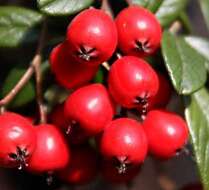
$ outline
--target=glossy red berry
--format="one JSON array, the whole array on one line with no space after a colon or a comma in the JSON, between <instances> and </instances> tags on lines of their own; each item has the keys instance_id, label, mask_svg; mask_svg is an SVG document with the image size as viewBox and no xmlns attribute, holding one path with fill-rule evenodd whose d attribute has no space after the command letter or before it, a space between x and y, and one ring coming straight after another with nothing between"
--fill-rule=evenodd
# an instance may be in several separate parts
<instances>
[{"instance_id":1,"label":"glossy red berry","mask_svg":"<svg viewBox=\"0 0 209 190\"><path fill-rule=\"evenodd\" d=\"M36 148L29 162L28 171L32 172L33 173L40 173L49 172L61 169L65 167L69 162L70 156L70 152L66 142L63 136L59 130L54 126L49 124L43 124L36 126L36 130L37 138L38 139Z\"/></svg>"},{"instance_id":2,"label":"glossy red berry","mask_svg":"<svg viewBox=\"0 0 209 190\"><path fill-rule=\"evenodd\" d=\"M64 113L64 104L56 105L52 112L49 116L49 121L53 124L59 128L69 137L68 139L71 145L72 144L81 144L87 141L89 136L88 135L88 134L78 126L74 127L71 127L71 123L70 120L67 119Z\"/></svg>"},{"instance_id":3,"label":"glossy red berry","mask_svg":"<svg viewBox=\"0 0 209 190\"><path fill-rule=\"evenodd\" d=\"M71 121L71 125L76 127L79 126L85 131L89 134L94 135L102 131L107 124L112 120L114 113L114 109L110 98L106 89L103 85L99 84L93 84L83 87L82 87L71 94L67 99L65 103L65 114L67 118Z\"/></svg>"},{"instance_id":4,"label":"glossy red berry","mask_svg":"<svg viewBox=\"0 0 209 190\"><path fill-rule=\"evenodd\" d=\"M157 74L148 63L141 59L133 56L126 56L117 60L112 66L109 73L108 84L109 90L112 96L117 103L123 106L128 108L132 108L141 106L146 107L148 102L149 102L149 98L153 97L157 94L159 84Z\"/></svg>"},{"instance_id":5,"label":"glossy red berry","mask_svg":"<svg viewBox=\"0 0 209 190\"><path fill-rule=\"evenodd\" d=\"M121 173L125 173L125 171L128 165L137 165L144 161L145 157L146 157L148 144L146 136L142 127L140 123L135 120L127 118L122 118L114 120L107 125L101 138L100 147L101 153L108 159L116 159L118 162L118 172Z\"/></svg>"},{"instance_id":6,"label":"glossy red berry","mask_svg":"<svg viewBox=\"0 0 209 190\"><path fill-rule=\"evenodd\" d=\"M188 137L188 128L186 122L179 116L174 113L162 110L153 110L148 113L143 125L147 136L149 147L149 149L150 153L160 158L166 159L176 155L177 152L182 149L185 144L186 144Z\"/></svg>"},{"instance_id":7,"label":"glossy red berry","mask_svg":"<svg viewBox=\"0 0 209 190\"><path fill-rule=\"evenodd\" d=\"M70 24L67 30L67 40L69 44L69 51L79 62L94 66L102 63L110 58L114 52L116 48L117 44L117 30L114 22L103 10L99 10L94 8L90 8L81 12L80 14L76 16Z\"/></svg>"},{"instance_id":8,"label":"glossy red berry","mask_svg":"<svg viewBox=\"0 0 209 190\"><path fill-rule=\"evenodd\" d=\"M98 171L98 160L96 152L91 148L89 147L74 147L72 150L72 156L70 165L69 165L64 169L58 172L59 177L63 180L68 183L75 184L83 184L88 183L93 180L96 176Z\"/></svg>"},{"instance_id":9,"label":"glossy red berry","mask_svg":"<svg viewBox=\"0 0 209 190\"><path fill-rule=\"evenodd\" d=\"M170 83L167 78L163 75L159 73L157 73L159 82L159 88L156 95L148 100L147 110L150 110L160 108L164 108L168 104L172 94L172 88ZM142 109L141 106L140 108L139 106L138 109L141 113Z\"/></svg>"},{"instance_id":10,"label":"glossy red berry","mask_svg":"<svg viewBox=\"0 0 209 190\"><path fill-rule=\"evenodd\" d=\"M96 73L98 69L97 67L89 67L83 64L79 64L67 51L66 43L64 43L57 45L52 51L50 57L50 61L51 69L55 77L59 84L68 89L75 88L79 87L89 82L93 78ZM81 76L83 77L78 77Z\"/></svg>"},{"instance_id":11,"label":"glossy red berry","mask_svg":"<svg viewBox=\"0 0 209 190\"><path fill-rule=\"evenodd\" d=\"M129 182L135 178L139 172L140 170L140 166L132 166L127 168L125 173L118 173L117 165L118 164L113 161L103 161L102 164L102 170L101 168L102 177L107 181L113 183L125 183Z\"/></svg>"},{"instance_id":12,"label":"glossy red berry","mask_svg":"<svg viewBox=\"0 0 209 190\"><path fill-rule=\"evenodd\" d=\"M171 97L172 93L172 88L170 83L167 78L163 75L159 73L157 74L158 76L159 84L159 88L156 95L152 98L150 98L149 102L148 109L158 108L162 108L166 106L168 103Z\"/></svg>"},{"instance_id":13,"label":"glossy red berry","mask_svg":"<svg viewBox=\"0 0 209 190\"><path fill-rule=\"evenodd\" d=\"M4 114L0 115L0 132L1 136L0 141L0 166L3 167L17 167L20 169L28 165L28 161L31 157L32 153L33 153L36 146L36 135L34 131L34 129L30 122L25 118L17 114L9 112L5 112Z\"/></svg>"},{"instance_id":14,"label":"glossy red berry","mask_svg":"<svg viewBox=\"0 0 209 190\"><path fill-rule=\"evenodd\" d=\"M153 54L160 45L162 33L162 30L160 25L158 21L153 14L146 9L142 7L135 5L134 6L130 6L121 11L118 15L115 20L118 32L118 39L119 47L125 54L138 56L140 57L147 56Z\"/></svg>"}]
</instances>

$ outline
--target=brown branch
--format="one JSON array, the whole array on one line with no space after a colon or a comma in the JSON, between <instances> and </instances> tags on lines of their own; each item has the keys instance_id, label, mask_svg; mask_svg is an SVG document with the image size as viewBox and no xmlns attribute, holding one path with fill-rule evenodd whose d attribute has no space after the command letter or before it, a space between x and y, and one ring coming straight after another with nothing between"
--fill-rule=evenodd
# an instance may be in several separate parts
<instances>
[{"instance_id":1,"label":"brown branch","mask_svg":"<svg viewBox=\"0 0 209 190\"><path fill-rule=\"evenodd\" d=\"M38 45L37 52L32 61L30 65L24 74L21 78L8 94L2 99L0 101L0 112L3 113L5 109L5 108L15 97L19 92L27 83L31 78L32 77L34 72L38 73L36 78L37 84L37 101L41 111L40 110L41 120L44 121L44 115L42 103L42 98L40 98L42 93L41 88L41 76L40 72L41 56L40 54L43 47L45 35L46 27L46 22L44 21L43 29L41 33L40 39Z\"/></svg>"},{"instance_id":2,"label":"brown branch","mask_svg":"<svg viewBox=\"0 0 209 190\"><path fill-rule=\"evenodd\" d=\"M41 57L41 52L45 43L46 34L47 26L46 19L45 19L43 24L42 31L40 36L39 43L37 50L37 55L39 55L39 61L38 61L33 65L34 67L35 72L36 86L36 100L38 105L40 118L40 122L42 123L46 123L47 117L46 118L45 107L43 101L42 84L42 80L41 65L42 58Z\"/></svg>"},{"instance_id":3,"label":"brown branch","mask_svg":"<svg viewBox=\"0 0 209 190\"><path fill-rule=\"evenodd\" d=\"M13 99L17 94L26 84L30 79L32 77L34 70L33 66L31 65L27 70L25 73L14 87L4 98L0 100L0 106L3 107L7 106ZM38 56L35 56L32 62L32 64L33 64L39 60Z\"/></svg>"}]
</instances>

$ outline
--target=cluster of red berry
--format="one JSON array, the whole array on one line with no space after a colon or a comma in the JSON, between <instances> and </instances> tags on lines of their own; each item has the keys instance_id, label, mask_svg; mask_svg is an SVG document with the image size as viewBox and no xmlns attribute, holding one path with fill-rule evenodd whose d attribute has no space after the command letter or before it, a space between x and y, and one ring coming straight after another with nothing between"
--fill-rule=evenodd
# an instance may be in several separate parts
<instances>
[{"instance_id":1,"label":"cluster of red berry","mask_svg":"<svg viewBox=\"0 0 209 190\"><path fill-rule=\"evenodd\" d=\"M99 166L98 159L101 155L102 165L101 170L104 177L112 182L125 182L131 180L138 172L147 155L148 151L157 158L164 159L170 158L182 149L188 139L188 131L186 123L180 116L162 109L168 103L171 93L171 87L165 76L156 72L143 58L152 54L159 48L161 39L161 27L154 15L147 10L138 6L130 6L120 12L114 22L104 11L91 8L82 12L73 19L67 30L67 37L65 41L54 48L51 53L50 60L51 68L58 82L66 88L74 90L62 105L57 106L50 115L50 122L54 124L42 124L33 128L31 123L21 116L10 112L6 112L0 116L1 127L0 152L0 165L6 167L25 167L29 171L35 173L57 172L58 176L65 181L72 183L83 183L88 182L96 176ZM88 84L95 75L100 64L110 59L118 48L125 55L117 59L111 66L107 82L108 90L103 84ZM115 119L119 105L128 110L133 109L138 110L141 122L123 115ZM87 143L89 138L94 138L100 154ZM59 129L63 130L67 133L66 139Z\"/></svg>"}]
</instances>

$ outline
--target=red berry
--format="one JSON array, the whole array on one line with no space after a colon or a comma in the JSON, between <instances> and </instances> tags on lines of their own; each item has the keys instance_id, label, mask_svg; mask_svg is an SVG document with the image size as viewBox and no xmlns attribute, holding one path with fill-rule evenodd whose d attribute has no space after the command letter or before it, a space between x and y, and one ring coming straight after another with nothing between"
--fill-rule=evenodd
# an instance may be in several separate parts
<instances>
[{"instance_id":1,"label":"red berry","mask_svg":"<svg viewBox=\"0 0 209 190\"><path fill-rule=\"evenodd\" d=\"M0 141L0 166L3 167L17 167L20 169L23 167L27 166L28 162L28 160L31 156L34 151L36 144L36 136L34 132L34 129L30 122L25 118L17 114L9 112L5 112L4 114L0 115L0 132L1 136Z\"/></svg>"},{"instance_id":2,"label":"red berry","mask_svg":"<svg viewBox=\"0 0 209 190\"><path fill-rule=\"evenodd\" d=\"M116 27L114 22L104 11L92 8L80 12L80 14L76 16L70 24L67 31L67 40L69 44L69 51L79 62L94 66L102 63L110 58L114 52L116 48L117 44L117 32Z\"/></svg>"},{"instance_id":3,"label":"red berry","mask_svg":"<svg viewBox=\"0 0 209 190\"><path fill-rule=\"evenodd\" d=\"M75 88L79 87L87 83L93 78L96 73L98 69L97 67L89 67L83 64L78 64L75 60L67 51L66 43L63 43L58 45L53 49L51 53L50 58L51 69L60 85L61 85L68 89ZM83 76L81 77L78 76Z\"/></svg>"},{"instance_id":4,"label":"red berry","mask_svg":"<svg viewBox=\"0 0 209 190\"><path fill-rule=\"evenodd\" d=\"M140 123L132 119L126 118L122 118L114 120L107 125L102 136L100 144L101 153L108 159L116 159L118 162L118 172L120 173L124 173L127 165L131 164L135 165L139 164L144 161L145 157L146 157L148 144L147 141L146 136L142 127Z\"/></svg>"},{"instance_id":5,"label":"red berry","mask_svg":"<svg viewBox=\"0 0 209 190\"><path fill-rule=\"evenodd\" d=\"M147 102L151 97L155 96L158 90L158 79L157 75L150 65L143 60L133 56L126 56L117 60L112 66L110 70L109 75L108 82L109 90L115 101L123 106L128 108L132 108L142 106L147 106Z\"/></svg>"},{"instance_id":6,"label":"red berry","mask_svg":"<svg viewBox=\"0 0 209 190\"><path fill-rule=\"evenodd\" d=\"M52 113L49 116L49 118L50 122L59 128L64 131L69 138L68 139L71 144L81 144L85 142L88 138L88 136L85 132L85 131L80 128L79 126L75 127L71 127L71 123L66 117L64 114L64 104L59 104L61 105L58 105L54 108Z\"/></svg>"},{"instance_id":7,"label":"red berry","mask_svg":"<svg viewBox=\"0 0 209 190\"><path fill-rule=\"evenodd\" d=\"M174 113L162 110L153 110L148 113L143 125L147 136L149 146L149 150L151 154L155 155L157 157L165 159L169 158L173 156L184 146L187 141L188 137L188 128L186 122L179 116Z\"/></svg>"},{"instance_id":8,"label":"red berry","mask_svg":"<svg viewBox=\"0 0 209 190\"><path fill-rule=\"evenodd\" d=\"M51 172L52 171L64 168L68 163L69 162L70 154L69 149L65 140L61 133L55 126L48 124L43 124L36 126L36 130L37 138L38 139L36 148L29 162L28 171L35 173Z\"/></svg>"},{"instance_id":9,"label":"red berry","mask_svg":"<svg viewBox=\"0 0 209 190\"><path fill-rule=\"evenodd\" d=\"M148 109L158 108L162 108L166 106L168 103L171 97L172 91L171 85L170 84L167 78L163 75L159 73L158 72L159 88L156 95L152 98L150 98L149 102Z\"/></svg>"},{"instance_id":10,"label":"red berry","mask_svg":"<svg viewBox=\"0 0 209 190\"><path fill-rule=\"evenodd\" d=\"M98 162L96 153L92 148L88 147L76 147L72 149L72 153L71 162L66 168L60 171L59 172L58 174L60 178L69 183L76 184L83 184L88 183L93 180L97 173L98 169L98 167L97 162Z\"/></svg>"},{"instance_id":11,"label":"red berry","mask_svg":"<svg viewBox=\"0 0 209 190\"><path fill-rule=\"evenodd\" d=\"M147 56L153 54L160 45L162 33L161 27L158 21L153 14L144 8L134 5L136 6L130 6L121 11L118 15L116 19L116 24L118 32L118 39L119 47L125 54L138 56L140 57Z\"/></svg>"},{"instance_id":12,"label":"red berry","mask_svg":"<svg viewBox=\"0 0 209 190\"><path fill-rule=\"evenodd\" d=\"M150 110L157 108L165 108L168 103L171 97L172 93L172 88L167 78L163 75L159 73L158 72L159 88L156 95L154 97L150 98L148 102L148 106L147 109ZM140 107L138 109L141 113L142 109L141 107Z\"/></svg>"},{"instance_id":13,"label":"red berry","mask_svg":"<svg viewBox=\"0 0 209 190\"><path fill-rule=\"evenodd\" d=\"M65 105L65 114L70 121L71 119L71 122L72 126L77 125L75 127L79 126L85 131L89 134L94 135L102 131L106 125L107 124L112 120L114 113L114 109L106 88L103 85L99 84L93 84L83 87L82 87L71 94L67 99Z\"/></svg>"},{"instance_id":14,"label":"red berry","mask_svg":"<svg viewBox=\"0 0 209 190\"><path fill-rule=\"evenodd\" d=\"M118 164L113 162L115 161L103 161L102 164L102 175L105 180L112 183L125 183L129 182L135 178L139 172L140 170L140 166L134 166L128 167L125 173L118 173L117 165Z\"/></svg>"}]
</instances>

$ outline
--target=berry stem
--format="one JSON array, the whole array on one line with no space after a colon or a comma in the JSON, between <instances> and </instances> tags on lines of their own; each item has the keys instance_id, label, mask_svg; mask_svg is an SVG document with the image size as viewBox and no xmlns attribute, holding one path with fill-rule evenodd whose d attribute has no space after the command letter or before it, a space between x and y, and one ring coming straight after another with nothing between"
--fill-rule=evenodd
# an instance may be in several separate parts
<instances>
[{"instance_id":1,"label":"berry stem","mask_svg":"<svg viewBox=\"0 0 209 190\"><path fill-rule=\"evenodd\" d=\"M126 0L126 2L129 6L133 4L132 0Z\"/></svg>"},{"instance_id":2,"label":"berry stem","mask_svg":"<svg viewBox=\"0 0 209 190\"><path fill-rule=\"evenodd\" d=\"M45 19L44 21L41 33L39 44L37 51L37 55L38 54L40 58L38 62L34 65L35 72L36 84L36 100L39 108L40 120L41 123L46 123L46 118L45 107L43 103L42 83L42 79L41 64L42 59L41 58L41 52L43 48L43 45L46 39L45 39L47 28L47 24Z\"/></svg>"},{"instance_id":3,"label":"berry stem","mask_svg":"<svg viewBox=\"0 0 209 190\"><path fill-rule=\"evenodd\" d=\"M105 11L112 19L114 16L111 6L108 0L102 0L101 9Z\"/></svg>"},{"instance_id":4,"label":"berry stem","mask_svg":"<svg viewBox=\"0 0 209 190\"><path fill-rule=\"evenodd\" d=\"M108 72L110 69L110 64L109 66L108 62L103 62L102 65Z\"/></svg>"},{"instance_id":5,"label":"berry stem","mask_svg":"<svg viewBox=\"0 0 209 190\"><path fill-rule=\"evenodd\" d=\"M169 30L171 33L176 34L180 31L182 26L181 22L177 21L176 21L170 26Z\"/></svg>"}]
</instances>

